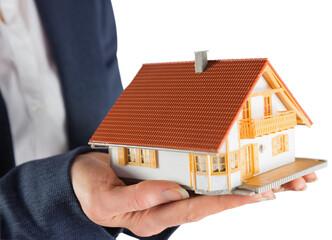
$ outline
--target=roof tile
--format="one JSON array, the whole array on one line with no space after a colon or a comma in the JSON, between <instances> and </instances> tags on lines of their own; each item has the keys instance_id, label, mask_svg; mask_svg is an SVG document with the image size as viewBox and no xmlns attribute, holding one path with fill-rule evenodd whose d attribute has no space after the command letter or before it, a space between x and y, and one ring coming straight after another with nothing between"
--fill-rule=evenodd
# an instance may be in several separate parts
<instances>
[{"instance_id":1,"label":"roof tile","mask_svg":"<svg viewBox=\"0 0 332 240\"><path fill-rule=\"evenodd\" d=\"M132 82L124 91L105 118L90 140L91 143L102 143L189 150L212 152L218 152L221 145L245 100L262 73L262 70L267 63L267 59L242 59L238 60L223 60L209 61L204 73L195 73L194 62L187 62L144 64Z\"/></svg>"}]
</instances>

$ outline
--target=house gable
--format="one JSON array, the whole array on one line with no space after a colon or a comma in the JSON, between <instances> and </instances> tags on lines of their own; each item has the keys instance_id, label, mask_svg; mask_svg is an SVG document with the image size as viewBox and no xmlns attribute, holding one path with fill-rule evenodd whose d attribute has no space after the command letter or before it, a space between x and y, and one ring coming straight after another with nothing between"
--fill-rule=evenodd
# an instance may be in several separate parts
<instances>
[{"instance_id":1,"label":"house gable","mask_svg":"<svg viewBox=\"0 0 332 240\"><path fill-rule=\"evenodd\" d=\"M253 90L252 93L256 93L265 91L272 90L272 89L263 76L261 76L258 81Z\"/></svg>"},{"instance_id":2,"label":"house gable","mask_svg":"<svg viewBox=\"0 0 332 240\"><path fill-rule=\"evenodd\" d=\"M287 110L291 110L295 112L297 117L297 123L301 125L305 125L309 127L312 125L312 122L308 116L301 107L287 87L276 72L270 63L269 62L263 73L263 76L271 87L271 88L276 89L282 89L282 91L276 93L276 94L287 109Z\"/></svg>"}]
</instances>

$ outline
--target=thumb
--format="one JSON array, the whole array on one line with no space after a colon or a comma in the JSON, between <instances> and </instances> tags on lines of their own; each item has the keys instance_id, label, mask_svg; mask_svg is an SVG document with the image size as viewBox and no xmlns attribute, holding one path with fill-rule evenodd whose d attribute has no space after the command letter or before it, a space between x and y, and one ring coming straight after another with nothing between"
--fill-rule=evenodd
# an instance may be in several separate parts
<instances>
[{"instance_id":1,"label":"thumb","mask_svg":"<svg viewBox=\"0 0 332 240\"><path fill-rule=\"evenodd\" d=\"M123 214L124 213L143 210L165 203L182 199L189 198L188 192L179 185L173 182L167 181L152 180L150 181L144 181L134 185L119 187L112 188L108 193L107 201L110 203L112 209L109 209L113 215Z\"/></svg>"}]
</instances>

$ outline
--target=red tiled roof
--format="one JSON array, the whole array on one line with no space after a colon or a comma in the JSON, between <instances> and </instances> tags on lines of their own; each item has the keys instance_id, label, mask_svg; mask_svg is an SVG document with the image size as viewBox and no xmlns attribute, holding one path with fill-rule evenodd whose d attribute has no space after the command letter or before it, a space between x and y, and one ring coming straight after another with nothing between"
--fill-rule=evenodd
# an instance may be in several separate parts
<instances>
[{"instance_id":1,"label":"red tiled roof","mask_svg":"<svg viewBox=\"0 0 332 240\"><path fill-rule=\"evenodd\" d=\"M268 61L267 59L243 59L239 60L225 60L209 61L206 70L202 73L195 73L194 62L187 62L144 64L132 82L124 91L105 118L90 140L90 143L104 143L139 146L212 152L218 152L245 101L249 96L255 84L260 77Z\"/></svg>"}]
</instances>

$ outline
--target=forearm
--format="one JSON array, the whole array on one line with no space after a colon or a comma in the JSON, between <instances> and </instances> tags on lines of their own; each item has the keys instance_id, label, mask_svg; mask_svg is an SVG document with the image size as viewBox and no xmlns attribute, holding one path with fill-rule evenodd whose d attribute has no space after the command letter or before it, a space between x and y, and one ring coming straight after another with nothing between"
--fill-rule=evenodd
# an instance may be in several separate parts
<instances>
[{"instance_id":1,"label":"forearm","mask_svg":"<svg viewBox=\"0 0 332 240\"><path fill-rule=\"evenodd\" d=\"M119 233L123 232L134 237L138 237L126 229L120 228L108 228L99 226L86 217L74 192L70 174L73 160L79 155L91 151L89 147L81 147L64 154L27 163L15 168L6 175L0 181L0 193L1 233L0 238L19 239L92 239L97 237L99 239L113 239L117 237ZM166 229L157 235L145 239L167 239L175 231L176 227Z\"/></svg>"},{"instance_id":2,"label":"forearm","mask_svg":"<svg viewBox=\"0 0 332 240\"><path fill-rule=\"evenodd\" d=\"M1 238L11 238L15 239L24 238L44 239L51 238L60 238L64 239L76 236L82 239L87 239L97 235L101 239L110 239L110 235L101 227L90 221L83 213L72 188L70 176L70 169L72 160L79 154L89 151L89 147L81 147L64 154L48 158L27 163L15 168L2 178L0 183L1 215Z\"/></svg>"}]
</instances>

